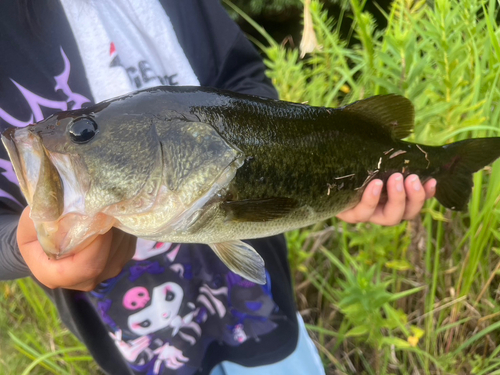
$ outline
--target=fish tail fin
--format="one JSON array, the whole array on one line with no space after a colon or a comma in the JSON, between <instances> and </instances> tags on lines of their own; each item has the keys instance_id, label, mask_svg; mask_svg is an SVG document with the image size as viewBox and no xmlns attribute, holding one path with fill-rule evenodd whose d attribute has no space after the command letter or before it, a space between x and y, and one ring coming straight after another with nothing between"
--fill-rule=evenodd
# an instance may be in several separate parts
<instances>
[{"instance_id":1,"label":"fish tail fin","mask_svg":"<svg viewBox=\"0 0 500 375\"><path fill-rule=\"evenodd\" d=\"M472 191L473 181L472 174L477 171L496 160L500 155L500 137L486 138L472 139L456 142L442 147L443 156L440 161L444 161L439 168L439 172L435 176L437 181L435 197L442 205L453 210L462 211L466 209Z\"/></svg>"}]
</instances>

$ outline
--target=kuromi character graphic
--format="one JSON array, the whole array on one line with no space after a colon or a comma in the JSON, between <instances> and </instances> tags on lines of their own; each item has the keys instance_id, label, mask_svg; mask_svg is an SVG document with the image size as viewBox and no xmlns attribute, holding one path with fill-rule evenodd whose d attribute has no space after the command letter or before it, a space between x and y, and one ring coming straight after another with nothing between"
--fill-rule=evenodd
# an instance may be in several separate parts
<instances>
[{"instance_id":1,"label":"kuromi character graphic","mask_svg":"<svg viewBox=\"0 0 500 375\"><path fill-rule=\"evenodd\" d=\"M213 254L199 245L160 243L139 239L135 256L118 276L101 284L92 294L100 313L108 327L111 338L136 374L176 374L189 375L195 373L203 357L199 354L205 352L212 342L236 347L250 340L259 341L259 337L275 329L277 325L274 321L283 317L273 300L269 286L260 286L243 279L230 271Z\"/></svg>"},{"instance_id":2,"label":"kuromi character graphic","mask_svg":"<svg viewBox=\"0 0 500 375\"><path fill-rule=\"evenodd\" d=\"M143 307L139 312L133 314L128 317L128 326L131 331L138 335L146 335L169 326L175 319L178 315L184 293L182 289L179 285L172 282L167 282L153 289L151 298L149 298L148 290L143 287L136 287L128 291L124 298L123 303L126 308L131 308L135 310ZM149 306L145 307L144 306L151 300Z\"/></svg>"}]
</instances>

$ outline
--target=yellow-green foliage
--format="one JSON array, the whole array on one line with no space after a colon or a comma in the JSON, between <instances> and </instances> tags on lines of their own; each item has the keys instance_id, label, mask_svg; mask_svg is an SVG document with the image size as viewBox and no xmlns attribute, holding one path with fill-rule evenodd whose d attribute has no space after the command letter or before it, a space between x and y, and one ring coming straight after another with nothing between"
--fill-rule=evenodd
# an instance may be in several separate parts
<instances>
[{"instance_id":1,"label":"yellow-green foliage","mask_svg":"<svg viewBox=\"0 0 500 375\"><path fill-rule=\"evenodd\" d=\"M475 186L468 213L454 214L444 211L435 201L429 202L420 218L393 228L384 228L373 225L347 225L333 220L329 236L311 231L321 239L304 241L304 235L290 234L291 261L297 276L298 302L317 338L328 371L349 374L500 374L500 323L499 268L500 162L474 176ZM273 42L265 49L269 74L283 99L323 106L337 106L376 94L397 93L409 98L416 107L416 126L411 139L422 143L439 144L470 137L500 136L500 31L495 19L499 7L497 2L436 0L431 6L422 1L394 0L386 30L377 31L371 15L362 12L360 1L352 0L350 4L353 12L352 44L340 39L337 29L340 20L329 20L318 1L311 1L311 12L318 43L317 49L301 60L297 50L289 50Z\"/></svg>"}]
</instances>

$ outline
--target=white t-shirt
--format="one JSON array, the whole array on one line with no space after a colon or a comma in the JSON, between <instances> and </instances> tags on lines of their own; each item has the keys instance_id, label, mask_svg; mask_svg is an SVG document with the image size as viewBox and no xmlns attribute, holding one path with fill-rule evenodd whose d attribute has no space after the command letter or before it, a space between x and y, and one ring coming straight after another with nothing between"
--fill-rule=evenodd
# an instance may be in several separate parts
<instances>
[{"instance_id":1,"label":"white t-shirt","mask_svg":"<svg viewBox=\"0 0 500 375\"><path fill-rule=\"evenodd\" d=\"M140 89L162 85L198 86L199 82L179 43L171 22L158 0L61 0L63 7L77 43L95 103Z\"/></svg>"}]
</instances>

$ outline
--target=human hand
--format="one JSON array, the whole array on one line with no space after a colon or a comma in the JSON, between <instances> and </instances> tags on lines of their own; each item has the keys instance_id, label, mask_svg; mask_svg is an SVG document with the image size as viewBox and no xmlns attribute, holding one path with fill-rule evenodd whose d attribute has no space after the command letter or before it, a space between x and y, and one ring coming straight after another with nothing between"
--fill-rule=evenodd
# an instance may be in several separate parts
<instances>
[{"instance_id":1,"label":"human hand","mask_svg":"<svg viewBox=\"0 0 500 375\"><path fill-rule=\"evenodd\" d=\"M43 284L51 289L62 288L86 291L91 291L101 282L119 274L123 267L134 255L137 238L115 228L102 235L99 235L80 251L61 259L56 260L48 258L38 241L36 232L33 222L29 216L30 210L28 206L23 212L18 225L17 240L21 254L34 276Z\"/></svg>"},{"instance_id":2,"label":"human hand","mask_svg":"<svg viewBox=\"0 0 500 375\"><path fill-rule=\"evenodd\" d=\"M423 187L417 175L409 175L403 182L403 176L399 173L392 174L387 182L387 189L388 197L387 202L380 202L381 193L383 185L382 180L373 180L368 184L358 205L337 215L338 218L350 223L370 222L376 224L389 226L398 224L403 220L410 220L417 216L423 206L425 200L433 197L435 193L436 180L432 179L426 182Z\"/></svg>"}]
</instances>

